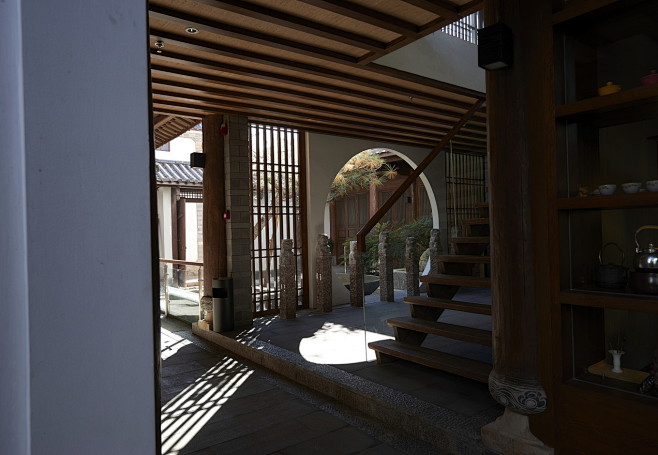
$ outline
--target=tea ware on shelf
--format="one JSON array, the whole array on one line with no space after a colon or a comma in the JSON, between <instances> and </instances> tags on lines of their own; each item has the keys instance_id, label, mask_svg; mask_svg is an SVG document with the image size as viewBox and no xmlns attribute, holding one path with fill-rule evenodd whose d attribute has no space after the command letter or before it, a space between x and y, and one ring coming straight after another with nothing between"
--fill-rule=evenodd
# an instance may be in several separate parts
<instances>
[{"instance_id":1,"label":"tea ware on shelf","mask_svg":"<svg viewBox=\"0 0 658 455\"><path fill-rule=\"evenodd\" d=\"M607 82L605 86L598 88L598 94L601 96L612 94L621 91L621 86L616 84L613 84L613 82Z\"/></svg>"},{"instance_id":2,"label":"tea ware on shelf","mask_svg":"<svg viewBox=\"0 0 658 455\"><path fill-rule=\"evenodd\" d=\"M616 189L616 185L614 184L603 184L598 187L599 193L602 195L611 195L615 193Z\"/></svg>"},{"instance_id":3,"label":"tea ware on shelf","mask_svg":"<svg viewBox=\"0 0 658 455\"><path fill-rule=\"evenodd\" d=\"M655 70L651 70L649 74L640 78L641 85L650 85L658 83L658 74Z\"/></svg>"},{"instance_id":4,"label":"tea ware on shelf","mask_svg":"<svg viewBox=\"0 0 658 455\"><path fill-rule=\"evenodd\" d=\"M629 182L627 183L623 183L622 186L623 191L628 194L637 193L640 189L641 184L638 182Z\"/></svg>"},{"instance_id":5,"label":"tea ware on shelf","mask_svg":"<svg viewBox=\"0 0 658 455\"><path fill-rule=\"evenodd\" d=\"M658 180L648 180L645 185L647 190L650 192L658 192Z\"/></svg>"}]
</instances>

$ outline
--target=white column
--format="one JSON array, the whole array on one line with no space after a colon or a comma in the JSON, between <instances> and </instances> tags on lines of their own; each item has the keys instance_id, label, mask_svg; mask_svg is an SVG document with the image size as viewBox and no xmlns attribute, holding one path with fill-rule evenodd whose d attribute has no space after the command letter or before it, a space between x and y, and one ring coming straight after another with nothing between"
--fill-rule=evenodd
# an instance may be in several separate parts
<instances>
[{"instance_id":1,"label":"white column","mask_svg":"<svg viewBox=\"0 0 658 455\"><path fill-rule=\"evenodd\" d=\"M2 358L0 453L25 454L75 453L126 454L156 453L155 359L151 257L150 209L149 126L146 3L128 0L45 2L38 0L8 0L0 3L0 169L0 255L3 327L0 343Z\"/></svg>"}]
</instances>

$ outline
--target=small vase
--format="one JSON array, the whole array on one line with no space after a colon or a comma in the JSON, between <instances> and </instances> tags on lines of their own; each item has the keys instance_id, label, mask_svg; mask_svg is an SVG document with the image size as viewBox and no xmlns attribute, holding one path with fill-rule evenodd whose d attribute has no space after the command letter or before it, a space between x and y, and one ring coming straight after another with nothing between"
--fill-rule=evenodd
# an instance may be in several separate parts
<instances>
[{"instance_id":1,"label":"small vase","mask_svg":"<svg viewBox=\"0 0 658 455\"><path fill-rule=\"evenodd\" d=\"M613 361L613 367L611 371L614 373L622 373L623 371L621 368L621 356L625 353L624 351L614 350L609 350L608 352L612 355Z\"/></svg>"}]
</instances>

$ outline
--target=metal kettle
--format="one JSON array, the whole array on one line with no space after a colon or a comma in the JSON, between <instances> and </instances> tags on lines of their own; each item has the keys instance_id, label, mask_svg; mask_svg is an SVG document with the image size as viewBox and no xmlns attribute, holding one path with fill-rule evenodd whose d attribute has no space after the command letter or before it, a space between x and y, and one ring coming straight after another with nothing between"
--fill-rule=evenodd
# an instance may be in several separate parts
<instances>
[{"instance_id":1,"label":"metal kettle","mask_svg":"<svg viewBox=\"0 0 658 455\"><path fill-rule=\"evenodd\" d=\"M654 225L646 225L638 228L635 232L636 253L634 258L633 265L636 272L646 272L653 273L658 272L658 251L651 241L646 248L641 248L638 242L637 237L638 233L644 230L649 229L658 230L658 226Z\"/></svg>"},{"instance_id":2,"label":"metal kettle","mask_svg":"<svg viewBox=\"0 0 658 455\"><path fill-rule=\"evenodd\" d=\"M620 289L625 287L626 285L628 274L628 268L623 266L625 256L623 251L615 242L607 242L601 249L598 256L599 264L595 270L595 279L596 285L600 287ZM621 255L621 260L618 265L611 262L604 264L602 257L604 252L608 246L615 246Z\"/></svg>"}]
</instances>

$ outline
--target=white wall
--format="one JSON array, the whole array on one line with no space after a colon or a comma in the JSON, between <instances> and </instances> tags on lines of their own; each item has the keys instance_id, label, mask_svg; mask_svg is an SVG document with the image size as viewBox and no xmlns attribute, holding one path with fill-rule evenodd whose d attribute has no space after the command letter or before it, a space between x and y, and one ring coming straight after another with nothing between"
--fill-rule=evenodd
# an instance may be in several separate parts
<instances>
[{"instance_id":1,"label":"white wall","mask_svg":"<svg viewBox=\"0 0 658 455\"><path fill-rule=\"evenodd\" d=\"M157 190L158 215L159 247L159 257L165 259L173 259L172 228L171 195L171 187L159 187Z\"/></svg>"},{"instance_id":2,"label":"white wall","mask_svg":"<svg viewBox=\"0 0 658 455\"><path fill-rule=\"evenodd\" d=\"M325 224L325 213L326 199L332 182L337 173L350 158L364 150L372 148L385 148L396 152L404 158L415 167L428 155L429 149L372 141L309 133L307 139L308 148L307 169L307 184L309 259L311 277L315 277L315 248L318 234L328 233L329 226ZM438 214L445 213L445 159L441 154L421 176L427 190L432 203L437 202L438 206L433 206L433 223L435 228L443 228ZM310 301L312 306L315 300L315 284L313 279L310 288ZM446 233L442 231L442 238L446 239ZM340 301L333 304L348 302Z\"/></svg>"},{"instance_id":3,"label":"white wall","mask_svg":"<svg viewBox=\"0 0 658 455\"><path fill-rule=\"evenodd\" d=\"M155 150L156 159L159 159L175 161L190 162L190 154L195 152L195 143L193 139L189 138L178 137L170 141L170 151Z\"/></svg>"},{"instance_id":4,"label":"white wall","mask_svg":"<svg viewBox=\"0 0 658 455\"><path fill-rule=\"evenodd\" d=\"M45 2L38 0L6 0L0 3L0 159L0 210L3 215L0 225L1 279L3 316L2 345L0 452L9 454L150 454L156 452L155 353L154 341L149 192L149 125L146 3L124 0Z\"/></svg>"},{"instance_id":5,"label":"white wall","mask_svg":"<svg viewBox=\"0 0 658 455\"><path fill-rule=\"evenodd\" d=\"M435 32L400 49L378 59L376 63L456 85L462 87L485 92L485 71L477 66L477 46L461 39L448 35L442 32Z\"/></svg>"}]
</instances>

